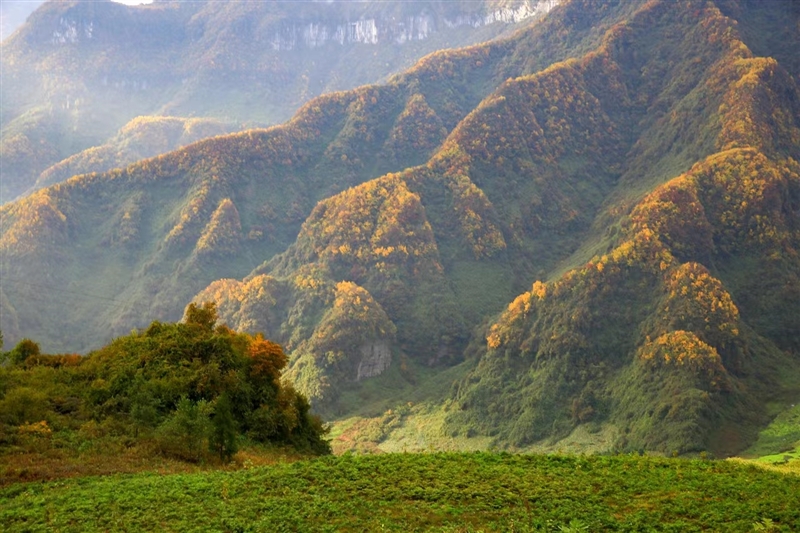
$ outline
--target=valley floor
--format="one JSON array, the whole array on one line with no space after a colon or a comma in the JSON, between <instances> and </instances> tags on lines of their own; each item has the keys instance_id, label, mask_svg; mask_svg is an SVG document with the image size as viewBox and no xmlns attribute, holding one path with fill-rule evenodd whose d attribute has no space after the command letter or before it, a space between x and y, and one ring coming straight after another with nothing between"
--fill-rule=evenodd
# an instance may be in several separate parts
<instances>
[{"instance_id":1,"label":"valley floor","mask_svg":"<svg viewBox=\"0 0 800 533\"><path fill-rule=\"evenodd\" d=\"M778 473L730 461L710 461L627 456L516 455L482 453L342 455L228 472L221 471L165 475L150 473L69 479L44 483L19 483L0 489L0 529L7 531L444 531L448 532L489 531L800 531L800 476Z\"/></svg>"}]
</instances>

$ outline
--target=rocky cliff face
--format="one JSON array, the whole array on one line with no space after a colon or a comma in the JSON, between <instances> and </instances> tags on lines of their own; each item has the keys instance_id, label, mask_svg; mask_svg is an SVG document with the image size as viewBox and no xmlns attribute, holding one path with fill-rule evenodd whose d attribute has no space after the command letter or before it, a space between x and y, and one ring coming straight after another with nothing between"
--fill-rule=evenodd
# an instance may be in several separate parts
<instances>
[{"instance_id":1,"label":"rocky cliff face","mask_svg":"<svg viewBox=\"0 0 800 533\"><path fill-rule=\"evenodd\" d=\"M391 353L389 343L384 340L376 340L362 345L360 351L362 358L358 366L357 372L356 381L360 381L363 379L378 376L388 369L391 363Z\"/></svg>"},{"instance_id":2,"label":"rocky cliff face","mask_svg":"<svg viewBox=\"0 0 800 533\"><path fill-rule=\"evenodd\" d=\"M423 9L419 13L403 17L388 16L371 18L360 18L354 21L336 22L321 20L310 22L285 21L268 41L274 51L288 51L300 48L316 48L329 45L365 44L374 45L387 43L400 45L413 41L421 41L442 30L464 27L479 28L486 25L497 23L517 23L548 12L558 4L558 0L528 0L520 4L503 7L483 13L439 17L429 9Z\"/></svg>"},{"instance_id":3,"label":"rocky cliff face","mask_svg":"<svg viewBox=\"0 0 800 533\"><path fill-rule=\"evenodd\" d=\"M400 16L389 13L379 13L375 16L359 15L354 19L344 13L332 17L321 12L299 17L288 16L266 31L272 50L292 50L303 47L312 48L328 45L403 43L424 40L438 31L463 27L479 28L486 25L498 23L518 23L530 18L547 13L561 0L523 0L523 1L467 13L443 15L423 4L418 12ZM93 39L95 25L103 25L103 19L86 13L74 13L52 20L48 40L51 45L75 44Z\"/></svg>"}]
</instances>

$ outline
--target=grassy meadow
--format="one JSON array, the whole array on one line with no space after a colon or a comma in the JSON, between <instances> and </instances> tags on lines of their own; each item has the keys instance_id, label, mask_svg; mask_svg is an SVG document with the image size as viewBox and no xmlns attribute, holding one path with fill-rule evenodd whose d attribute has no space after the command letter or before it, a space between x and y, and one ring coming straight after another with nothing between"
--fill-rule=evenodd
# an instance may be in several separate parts
<instances>
[{"instance_id":1,"label":"grassy meadow","mask_svg":"<svg viewBox=\"0 0 800 533\"><path fill-rule=\"evenodd\" d=\"M393 454L360 456L348 454L230 472L220 471L165 475L150 473L69 479L44 483L16 484L0 489L0 529L7 531L549 531L797 531L800 527L800 478L734 462L672 459L632 456L511 455L482 453Z\"/></svg>"}]
</instances>

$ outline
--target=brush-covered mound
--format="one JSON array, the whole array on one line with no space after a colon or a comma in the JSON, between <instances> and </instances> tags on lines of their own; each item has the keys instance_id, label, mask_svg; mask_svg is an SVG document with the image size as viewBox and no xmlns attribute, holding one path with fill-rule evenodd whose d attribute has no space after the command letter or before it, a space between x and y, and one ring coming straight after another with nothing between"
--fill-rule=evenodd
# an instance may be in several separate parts
<instances>
[{"instance_id":1,"label":"brush-covered mound","mask_svg":"<svg viewBox=\"0 0 800 533\"><path fill-rule=\"evenodd\" d=\"M0 358L0 485L17 480L57 478L94 470L102 473L136 470L135 464L161 465L164 459L189 463L227 464L242 446L283 447L299 454L324 454L330 451L321 419L311 414L308 399L280 380L287 360L280 346L260 335L238 334L217 323L214 306L189 306L183 323L153 322L146 330L135 331L86 356L41 354L38 344L26 339Z\"/></svg>"}]
</instances>

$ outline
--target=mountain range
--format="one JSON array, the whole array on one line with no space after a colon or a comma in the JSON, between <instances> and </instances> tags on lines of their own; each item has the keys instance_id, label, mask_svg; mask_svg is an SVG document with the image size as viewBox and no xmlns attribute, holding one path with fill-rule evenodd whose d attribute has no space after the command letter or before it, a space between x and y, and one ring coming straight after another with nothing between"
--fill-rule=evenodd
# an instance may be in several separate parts
<instances>
[{"instance_id":1,"label":"mountain range","mask_svg":"<svg viewBox=\"0 0 800 533\"><path fill-rule=\"evenodd\" d=\"M335 418L354 414L377 382L402 406L412 395L407 392L446 375L453 385L421 398L442 423L437 431L451 439L480 438L512 450L563 439L580 430L613 435L612 448L679 453L706 450L725 456L747 447L777 406L797 400L800 390L800 70L797 57L800 9L794 2L571 0L509 38L431 54L384 83L314 97L285 124L219 136L119 169L76 177L1 207L2 329L8 340L32 336L50 351L86 350L153 319L175 320L189 301L215 301L221 316L232 328L263 333L284 346L290 358L288 376L318 411ZM368 441L378 449L402 416L387 412Z\"/></svg>"},{"instance_id":2,"label":"mountain range","mask_svg":"<svg viewBox=\"0 0 800 533\"><path fill-rule=\"evenodd\" d=\"M0 202L10 201L49 181L41 176L48 168L81 151L107 143L123 126L140 115L214 119L229 123L245 123L252 127L286 121L306 100L323 93L373 83L407 67L426 54L444 47L465 45L490 39L530 22L553 7L555 0L484 2L436 2L393 3L355 2L160 2L134 6L105 0L89 2L46 2L31 15L27 23L2 43L2 68L0 152L3 157L3 179L0 183ZM97 169L91 167L72 170L87 172Z\"/></svg>"}]
</instances>

